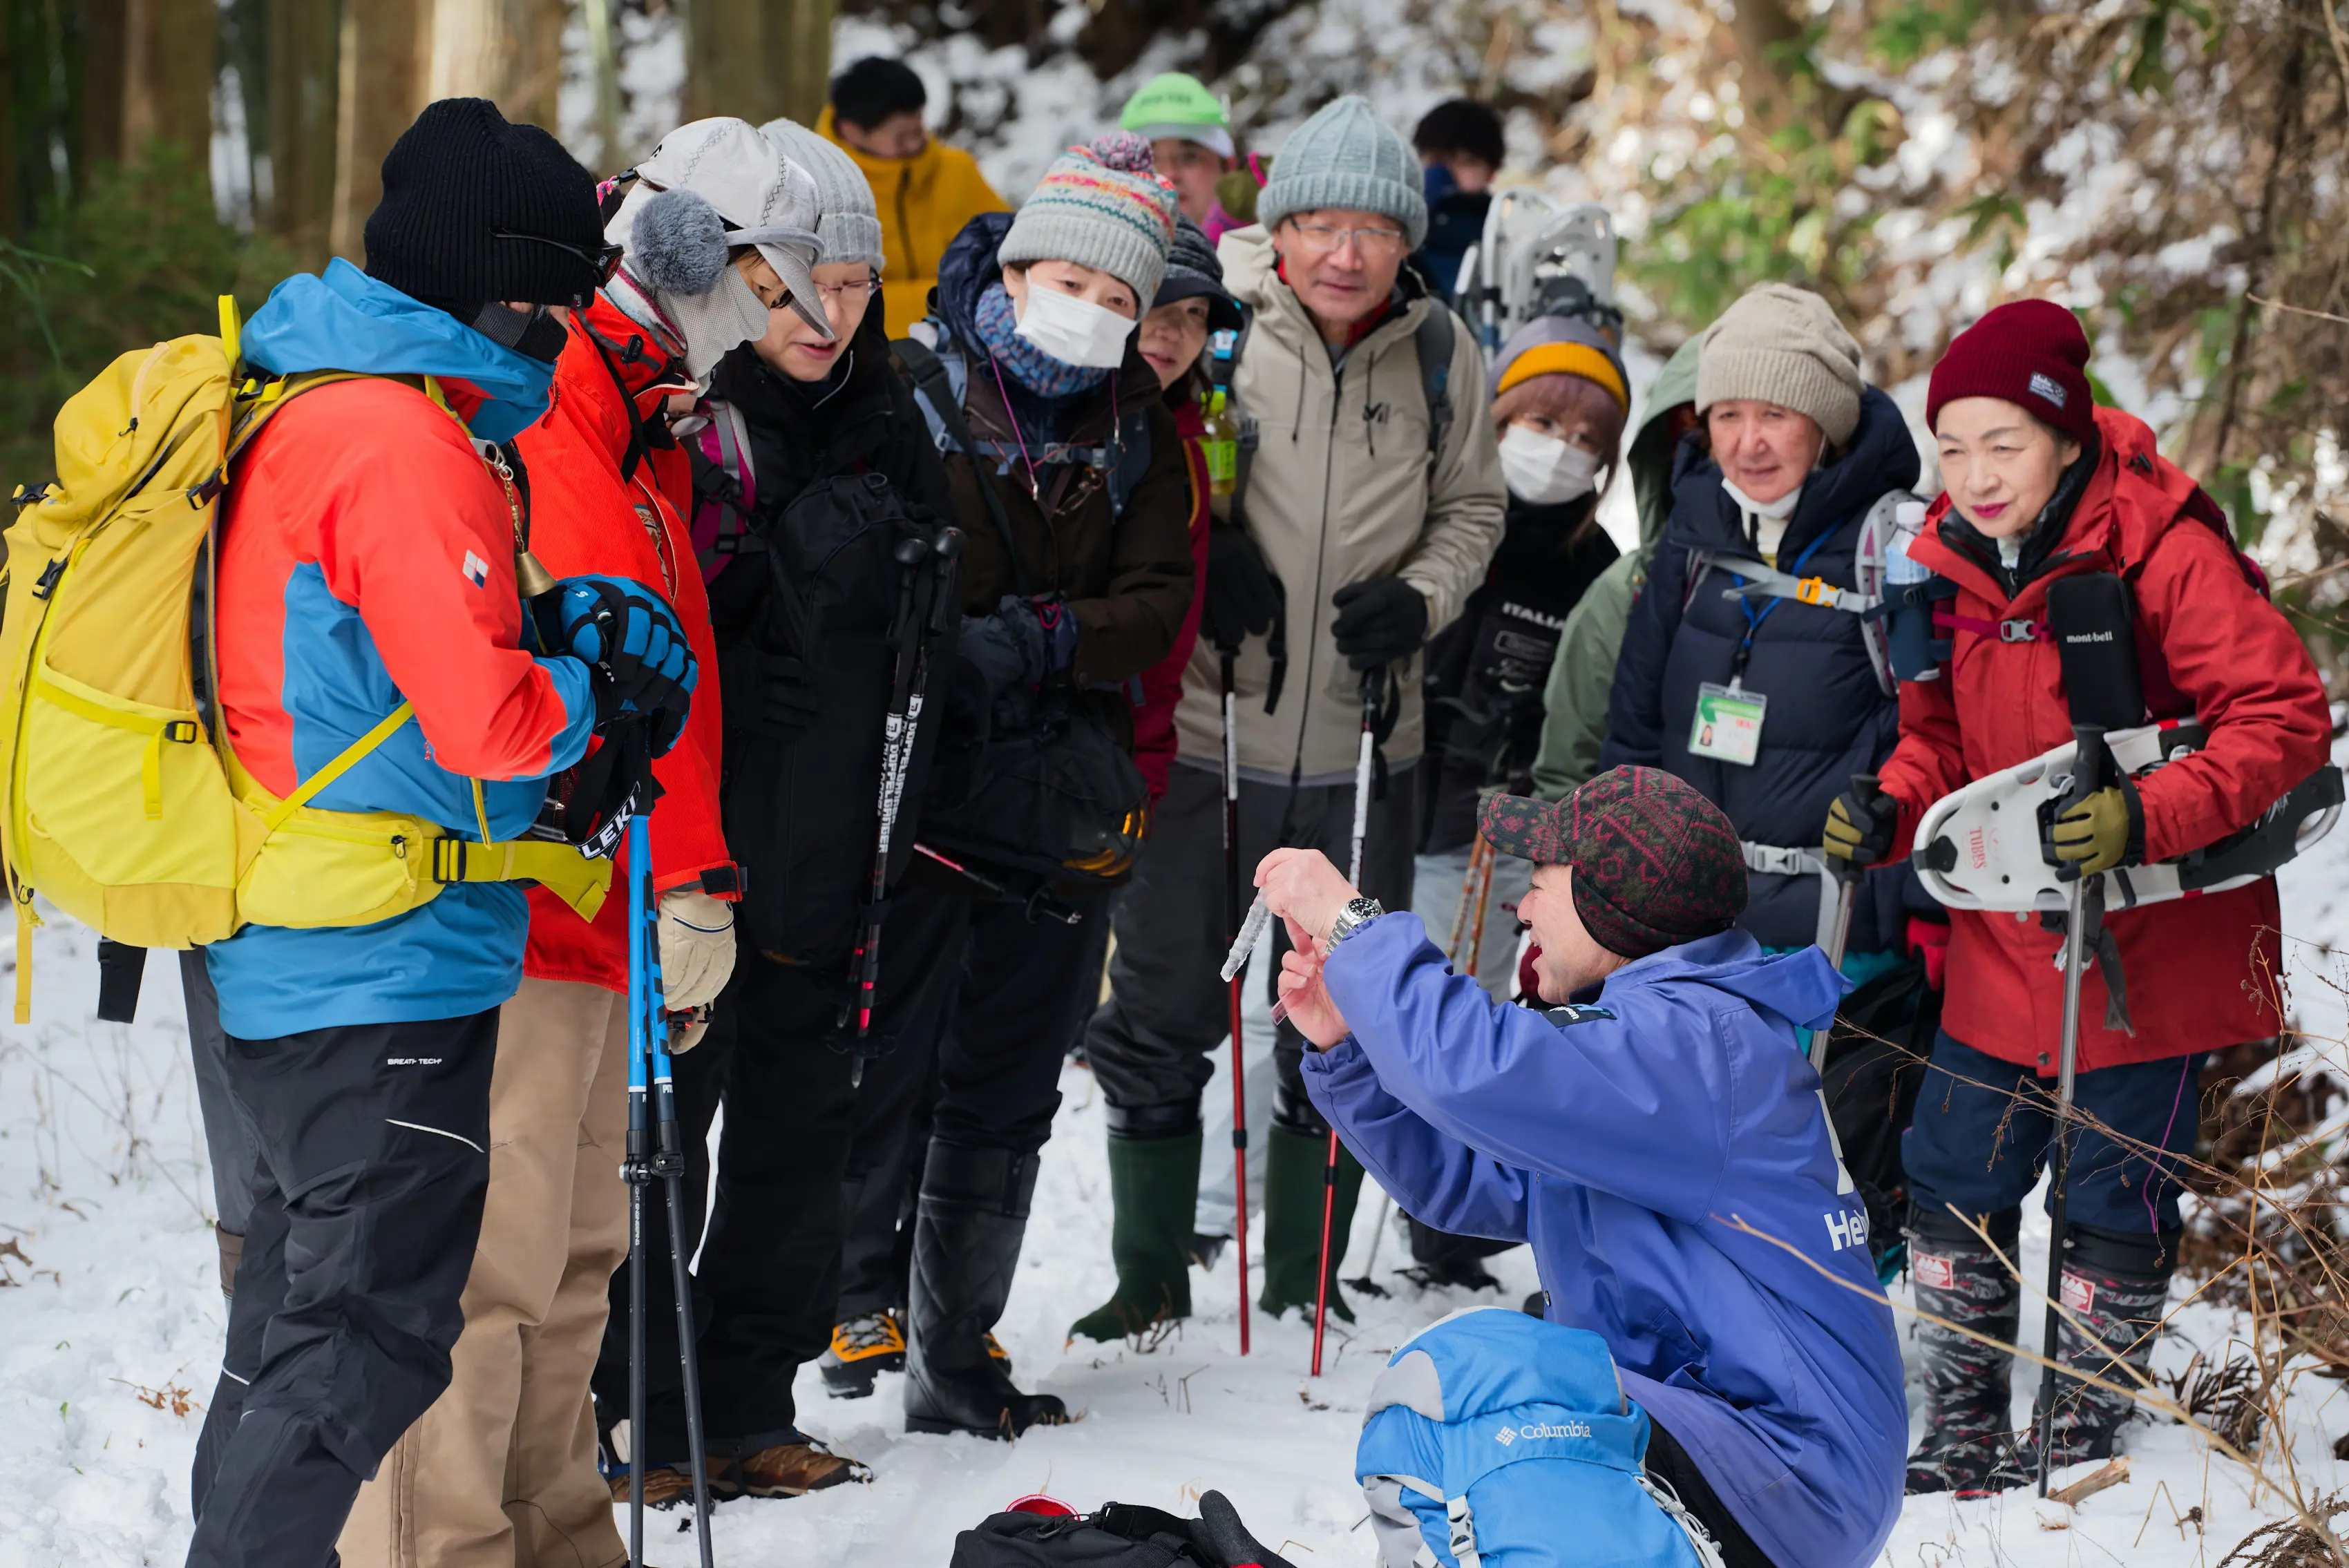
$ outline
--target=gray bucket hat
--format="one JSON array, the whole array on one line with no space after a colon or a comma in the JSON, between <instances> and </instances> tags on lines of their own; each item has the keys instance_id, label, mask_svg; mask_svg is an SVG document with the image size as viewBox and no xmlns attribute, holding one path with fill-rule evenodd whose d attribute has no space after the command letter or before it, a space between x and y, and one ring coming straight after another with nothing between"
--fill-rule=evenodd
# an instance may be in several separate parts
<instances>
[{"instance_id":1,"label":"gray bucket hat","mask_svg":"<svg viewBox=\"0 0 2349 1568\"><path fill-rule=\"evenodd\" d=\"M695 121L671 131L635 170L637 180L606 229L607 241L630 246L636 213L656 193L671 189L689 190L707 201L722 220L729 245L754 245L789 289L792 309L829 341L833 335L808 270L821 253L819 194L815 179L746 121L726 117Z\"/></svg>"}]
</instances>

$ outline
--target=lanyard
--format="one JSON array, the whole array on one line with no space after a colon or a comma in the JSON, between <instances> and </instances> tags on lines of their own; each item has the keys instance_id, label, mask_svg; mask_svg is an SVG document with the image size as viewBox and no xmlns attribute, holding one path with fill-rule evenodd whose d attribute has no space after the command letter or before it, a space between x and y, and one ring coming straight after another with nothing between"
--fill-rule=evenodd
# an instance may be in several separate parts
<instances>
[{"instance_id":1,"label":"lanyard","mask_svg":"<svg viewBox=\"0 0 2349 1568\"><path fill-rule=\"evenodd\" d=\"M1748 624L1746 632L1735 656L1732 686L1742 686L1742 676L1749 659L1754 640L1762 624L1783 601L1783 596L1774 596L1757 612L1750 599L1741 597L1739 602ZM1837 530L1828 527L1805 547L1786 570L1788 575L1799 577L1802 568ZM1733 580L1743 586L1744 578L1733 573Z\"/></svg>"}]
</instances>

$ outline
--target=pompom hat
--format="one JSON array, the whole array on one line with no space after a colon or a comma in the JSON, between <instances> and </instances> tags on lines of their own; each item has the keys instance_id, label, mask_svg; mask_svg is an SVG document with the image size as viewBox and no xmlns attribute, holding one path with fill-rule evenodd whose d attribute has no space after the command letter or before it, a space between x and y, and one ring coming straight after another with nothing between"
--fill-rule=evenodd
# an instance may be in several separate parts
<instances>
[{"instance_id":1,"label":"pompom hat","mask_svg":"<svg viewBox=\"0 0 2349 1568\"><path fill-rule=\"evenodd\" d=\"M2012 302L1994 308L1954 338L1930 375L1927 412L1928 428L1937 427L1941 407L1951 400L1988 396L2014 403L2085 447L2095 444L2094 400L2085 373L2091 348L2076 316L2068 309L2044 299Z\"/></svg>"},{"instance_id":2,"label":"pompom hat","mask_svg":"<svg viewBox=\"0 0 2349 1568\"><path fill-rule=\"evenodd\" d=\"M1156 174L1148 141L1134 133L1116 130L1084 147L1072 147L1057 159L1014 218L999 248L999 260L1006 265L1047 261L1069 262L1105 271L1136 291L1138 304L1146 311L1159 288L1173 238L1177 203L1173 185Z\"/></svg>"}]
</instances>

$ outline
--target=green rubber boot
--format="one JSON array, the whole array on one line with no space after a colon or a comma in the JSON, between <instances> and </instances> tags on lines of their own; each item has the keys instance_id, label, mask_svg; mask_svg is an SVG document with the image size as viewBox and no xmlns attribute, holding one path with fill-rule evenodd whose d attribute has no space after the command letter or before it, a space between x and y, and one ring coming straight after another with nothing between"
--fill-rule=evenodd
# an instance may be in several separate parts
<instances>
[{"instance_id":1,"label":"green rubber boot","mask_svg":"<svg viewBox=\"0 0 2349 1568\"><path fill-rule=\"evenodd\" d=\"M1276 1317L1292 1307L1301 1307L1309 1320L1316 1300L1315 1265L1320 1250L1328 1136L1275 1120L1268 1132L1264 1202L1265 1255L1259 1308ZM1332 1250L1329 1271L1329 1311L1350 1324L1355 1319L1339 1287L1337 1276L1365 1172L1341 1144L1330 1224Z\"/></svg>"},{"instance_id":2,"label":"green rubber boot","mask_svg":"<svg viewBox=\"0 0 2349 1568\"><path fill-rule=\"evenodd\" d=\"M1110 1343L1146 1334L1162 1323L1185 1318L1191 1312L1189 1251L1196 1200L1203 1137L1195 1108L1185 1130L1143 1137L1119 1129L1122 1119L1112 1107L1112 1130L1107 1141L1113 1212L1112 1251L1119 1283L1110 1301L1073 1323L1069 1336Z\"/></svg>"}]
</instances>

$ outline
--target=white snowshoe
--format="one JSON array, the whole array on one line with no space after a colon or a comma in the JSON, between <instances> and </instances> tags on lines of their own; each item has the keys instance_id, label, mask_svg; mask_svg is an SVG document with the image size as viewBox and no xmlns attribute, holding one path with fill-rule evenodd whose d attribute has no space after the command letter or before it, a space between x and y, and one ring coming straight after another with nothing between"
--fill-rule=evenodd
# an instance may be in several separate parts
<instances>
[{"instance_id":1,"label":"white snowshoe","mask_svg":"<svg viewBox=\"0 0 2349 1568\"><path fill-rule=\"evenodd\" d=\"M1619 339L1623 316L1615 296L1617 239L1614 222L1605 207L1587 201L1561 208L1537 190L1519 188L1496 193L1489 206L1481 239L1464 257L1455 289L1455 304L1475 327L1487 353L1495 351L1516 330L1539 316L1557 315L1583 318Z\"/></svg>"}]
</instances>

